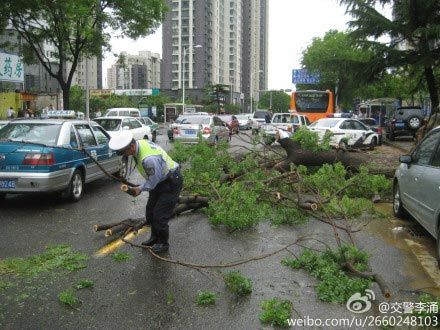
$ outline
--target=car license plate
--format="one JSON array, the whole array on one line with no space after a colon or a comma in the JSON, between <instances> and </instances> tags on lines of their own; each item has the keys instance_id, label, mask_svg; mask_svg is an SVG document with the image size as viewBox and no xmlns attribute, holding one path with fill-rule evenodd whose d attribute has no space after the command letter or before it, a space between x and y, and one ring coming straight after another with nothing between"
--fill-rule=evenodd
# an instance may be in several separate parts
<instances>
[{"instance_id":1,"label":"car license plate","mask_svg":"<svg viewBox=\"0 0 440 330\"><path fill-rule=\"evenodd\" d=\"M16 184L15 180L4 180L0 179L0 189L14 189L16 188Z\"/></svg>"},{"instance_id":2,"label":"car license plate","mask_svg":"<svg viewBox=\"0 0 440 330\"><path fill-rule=\"evenodd\" d=\"M196 135L196 130L184 130L184 134L187 135Z\"/></svg>"},{"instance_id":3,"label":"car license plate","mask_svg":"<svg viewBox=\"0 0 440 330\"><path fill-rule=\"evenodd\" d=\"M397 123L395 124L396 128L404 128L405 127L405 123Z\"/></svg>"}]
</instances>

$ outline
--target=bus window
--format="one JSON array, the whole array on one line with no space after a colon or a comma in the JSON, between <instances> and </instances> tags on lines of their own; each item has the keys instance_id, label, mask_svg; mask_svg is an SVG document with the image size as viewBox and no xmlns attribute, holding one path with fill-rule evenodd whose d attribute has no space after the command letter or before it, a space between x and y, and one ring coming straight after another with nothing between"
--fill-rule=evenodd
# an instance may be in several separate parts
<instances>
[{"instance_id":1,"label":"bus window","mask_svg":"<svg viewBox=\"0 0 440 330\"><path fill-rule=\"evenodd\" d=\"M290 107L291 111L295 111L299 113L307 116L310 121L315 121L322 118L326 118L330 114L334 113L333 93L328 90L326 91L296 91L291 94L291 98Z\"/></svg>"}]
</instances>

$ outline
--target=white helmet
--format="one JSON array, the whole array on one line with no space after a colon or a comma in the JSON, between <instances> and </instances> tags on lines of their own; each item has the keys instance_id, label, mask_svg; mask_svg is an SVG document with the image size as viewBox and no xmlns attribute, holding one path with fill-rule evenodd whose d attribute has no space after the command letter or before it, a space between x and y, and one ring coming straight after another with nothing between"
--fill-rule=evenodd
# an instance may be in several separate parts
<instances>
[{"instance_id":1,"label":"white helmet","mask_svg":"<svg viewBox=\"0 0 440 330\"><path fill-rule=\"evenodd\" d=\"M129 131L123 131L115 134L111 138L109 142L109 148L115 151L121 151L127 148L133 140L133 136L131 132Z\"/></svg>"}]
</instances>

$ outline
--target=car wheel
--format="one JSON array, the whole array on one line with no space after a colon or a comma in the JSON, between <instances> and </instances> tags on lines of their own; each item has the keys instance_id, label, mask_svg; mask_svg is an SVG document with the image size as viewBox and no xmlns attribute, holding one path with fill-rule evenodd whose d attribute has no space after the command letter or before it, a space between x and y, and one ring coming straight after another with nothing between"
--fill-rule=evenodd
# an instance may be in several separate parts
<instances>
[{"instance_id":1,"label":"car wheel","mask_svg":"<svg viewBox=\"0 0 440 330\"><path fill-rule=\"evenodd\" d=\"M347 148L347 142L345 140L341 140L338 145L339 146L339 150L340 149L346 150Z\"/></svg>"},{"instance_id":2,"label":"car wheel","mask_svg":"<svg viewBox=\"0 0 440 330\"><path fill-rule=\"evenodd\" d=\"M374 150L374 149L378 144L377 138L375 137L373 137L370 144L370 149L373 150Z\"/></svg>"},{"instance_id":3,"label":"car wheel","mask_svg":"<svg viewBox=\"0 0 440 330\"><path fill-rule=\"evenodd\" d=\"M393 212L395 216L399 218L403 218L406 214L406 212L403 206L401 199L399 184L397 182L394 184L393 191Z\"/></svg>"},{"instance_id":4,"label":"car wheel","mask_svg":"<svg viewBox=\"0 0 440 330\"><path fill-rule=\"evenodd\" d=\"M69 185L66 191L66 195L67 199L72 200L70 201L76 202L80 200L82 198L84 190L84 179L83 175L81 171L77 169L73 174Z\"/></svg>"},{"instance_id":5,"label":"car wheel","mask_svg":"<svg viewBox=\"0 0 440 330\"><path fill-rule=\"evenodd\" d=\"M421 125L421 119L419 117L413 116L415 117L410 117L408 120L408 124L411 129L413 130L417 130Z\"/></svg>"},{"instance_id":6,"label":"car wheel","mask_svg":"<svg viewBox=\"0 0 440 330\"><path fill-rule=\"evenodd\" d=\"M156 142L157 134L157 132L155 131L153 132L152 133L152 142Z\"/></svg>"},{"instance_id":7,"label":"car wheel","mask_svg":"<svg viewBox=\"0 0 440 330\"><path fill-rule=\"evenodd\" d=\"M143 138L143 139L148 140L149 140L148 134L147 136L146 134Z\"/></svg>"}]
</instances>

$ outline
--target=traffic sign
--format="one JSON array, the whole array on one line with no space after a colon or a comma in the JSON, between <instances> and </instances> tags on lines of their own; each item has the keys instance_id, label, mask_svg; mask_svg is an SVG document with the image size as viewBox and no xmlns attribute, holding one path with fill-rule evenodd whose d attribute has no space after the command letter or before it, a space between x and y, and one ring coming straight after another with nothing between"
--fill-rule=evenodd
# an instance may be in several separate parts
<instances>
[{"instance_id":1,"label":"traffic sign","mask_svg":"<svg viewBox=\"0 0 440 330\"><path fill-rule=\"evenodd\" d=\"M295 84L318 84L320 79L319 74L311 74L306 71L308 70L302 69L293 69L292 72L292 83Z\"/></svg>"}]
</instances>

